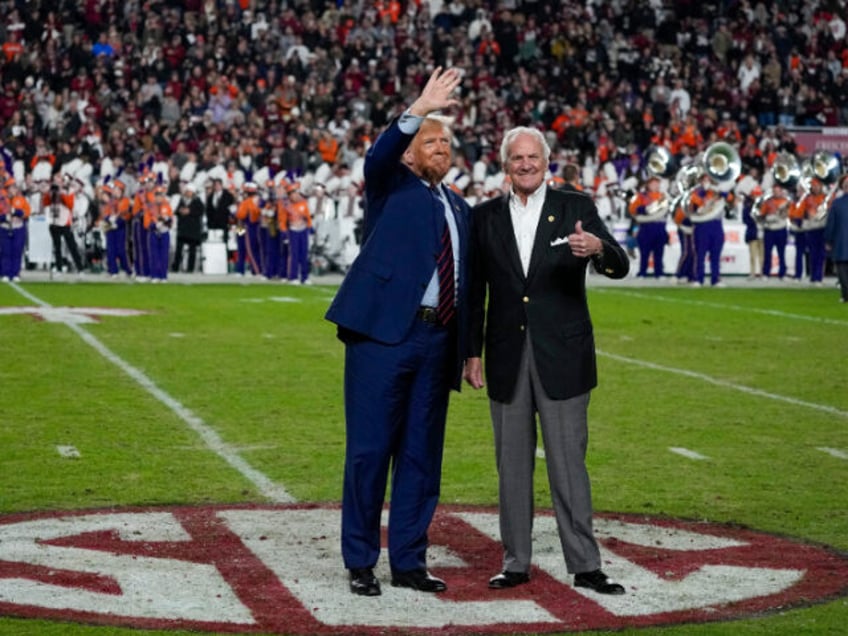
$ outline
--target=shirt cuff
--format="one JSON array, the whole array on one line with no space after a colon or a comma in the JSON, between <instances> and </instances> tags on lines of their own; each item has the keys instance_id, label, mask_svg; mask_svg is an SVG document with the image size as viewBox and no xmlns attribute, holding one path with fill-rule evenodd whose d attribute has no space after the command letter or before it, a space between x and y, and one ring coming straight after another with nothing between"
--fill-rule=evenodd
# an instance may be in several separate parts
<instances>
[{"instance_id":1,"label":"shirt cuff","mask_svg":"<svg viewBox=\"0 0 848 636\"><path fill-rule=\"evenodd\" d=\"M413 135L417 133L424 118L410 113L408 108L400 117L398 121L398 126L401 132L408 135Z\"/></svg>"}]
</instances>

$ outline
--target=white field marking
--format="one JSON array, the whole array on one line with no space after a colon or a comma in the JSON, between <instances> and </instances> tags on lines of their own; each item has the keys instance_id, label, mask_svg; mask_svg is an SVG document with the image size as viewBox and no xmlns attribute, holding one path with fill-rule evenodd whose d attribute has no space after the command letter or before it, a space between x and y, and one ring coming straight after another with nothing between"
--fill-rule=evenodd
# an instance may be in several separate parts
<instances>
[{"instance_id":1,"label":"white field marking","mask_svg":"<svg viewBox=\"0 0 848 636\"><path fill-rule=\"evenodd\" d=\"M671 367L597 350L597 354L617 361L653 370L684 376L721 387L738 391L748 395L765 398L815 410L842 417L848 418L848 411L844 411L832 406L807 401L769 392L754 388L736 384L693 371Z\"/></svg>"},{"instance_id":2,"label":"white field marking","mask_svg":"<svg viewBox=\"0 0 848 636\"><path fill-rule=\"evenodd\" d=\"M81 454L79 450L75 447L71 445L57 445L56 449L59 455L65 458L73 459L80 458Z\"/></svg>"},{"instance_id":3,"label":"white field marking","mask_svg":"<svg viewBox=\"0 0 848 636\"><path fill-rule=\"evenodd\" d=\"M731 304L675 298L632 291L621 291L615 288L593 288L593 290L602 293L613 293L636 298L707 307L719 309L753 313L771 316L831 325L848 326L848 321L792 313L769 309L761 309Z\"/></svg>"},{"instance_id":4,"label":"white field marking","mask_svg":"<svg viewBox=\"0 0 848 636\"><path fill-rule=\"evenodd\" d=\"M544 460L546 457L544 449L540 448L537 448L535 453L537 458L542 459Z\"/></svg>"},{"instance_id":5,"label":"white field marking","mask_svg":"<svg viewBox=\"0 0 848 636\"><path fill-rule=\"evenodd\" d=\"M700 454L694 451L681 447L668 447L671 452L693 460L707 460L710 458Z\"/></svg>"},{"instance_id":6,"label":"white field marking","mask_svg":"<svg viewBox=\"0 0 848 636\"><path fill-rule=\"evenodd\" d=\"M817 447L817 450L821 451L830 455L838 459L848 460L848 453L836 449L825 447Z\"/></svg>"},{"instance_id":7,"label":"white field marking","mask_svg":"<svg viewBox=\"0 0 848 636\"><path fill-rule=\"evenodd\" d=\"M177 339L186 337L184 333L177 332L173 332L168 335L172 338L176 338Z\"/></svg>"},{"instance_id":8,"label":"white field marking","mask_svg":"<svg viewBox=\"0 0 848 636\"><path fill-rule=\"evenodd\" d=\"M262 495L275 503L294 503L297 501L280 485L276 484L263 473L255 469L249 464L209 426L199 417L177 400L161 389L145 374L122 359L79 325L72 322L64 323L103 357L119 368L150 394L168 408L204 441L207 447L227 463L246 479L255 485ZM20 294L39 306L47 308L51 305L29 293L17 284L10 284Z\"/></svg>"}]
</instances>

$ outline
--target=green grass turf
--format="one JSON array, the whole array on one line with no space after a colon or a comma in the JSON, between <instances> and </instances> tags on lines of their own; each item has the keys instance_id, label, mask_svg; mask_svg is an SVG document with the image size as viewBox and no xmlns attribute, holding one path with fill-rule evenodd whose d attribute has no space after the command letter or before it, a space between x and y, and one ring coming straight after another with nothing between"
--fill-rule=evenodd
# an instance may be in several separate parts
<instances>
[{"instance_id":1,"label":"green grass turf","mask_svg":"<svg viewBox=\"0 0 848 636\"><path fill-rule=\"evenodd\" d=\"M623 287L591 288L589 292L599 354L600 386L593 392L590 414L589 466L597 511L635 512L734 523L848 550L848 463L817 450L820 446L848 451L848 396L844 377L848 352L848 311L832 289L716 289ZM106 317L82 328L204 420L252 466L286 489L297 501L334 502L340 500L344 442L341 390L344 350L323 315L335 289L331 287L50 284L26 283L22 288L50 305L135 308L151 312L139 317ZM0 419L0 513L138 505L265 502L258 489L212 453L182 421L63 324L36 321L31 316L0 316L2 349ZM465 389L451 398L441 501L449 503L493 505L496 501L496 482L486 394ZM663 634L844 634L848 605L843 597L830 603L750 620L661 629ZM133 634L139 631L0 618L0 634ZM543 462L538 463L536 497L538 507L551 507ZM33 304L8 285L1 285L0 307ZM700 463L669 452L669 447L686 447L710 458ZM55 448L66 443L80 449L80 459L62 459Z\"/></svg>"}]
</instances>

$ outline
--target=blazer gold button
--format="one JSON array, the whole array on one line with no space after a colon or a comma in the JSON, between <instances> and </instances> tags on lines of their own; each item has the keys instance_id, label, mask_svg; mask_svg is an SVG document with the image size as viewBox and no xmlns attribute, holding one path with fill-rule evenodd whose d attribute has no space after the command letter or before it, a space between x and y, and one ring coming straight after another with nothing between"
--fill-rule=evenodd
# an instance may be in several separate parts
<instances>
[{"instance_id":1,"label":"blazer gold button","mask_svg":"<svg viewBox=\"0 0 848 636\"><path fill-rule=\"evenodd\" d=\"M548 217L548 221L551 222L552 222L556 219L555 218L553 215L549 215Z\"/></svg>"},{"instance_id":2,"label":"blazer gold button","mask_svg":"<svg viewBox=\"0 0 848 636\"><path fill-rule=\"evenodd\" d=\"M524 303L529 303L529 297L525 296L524 295L523 299L522 299Z\"/></svg>"},{"instance_id":3,"label":"blazer gold button","mask_svg":"<svg viewBox=\"0 0 848 636\"><path fill-rule=\"evenodd\" d=\"M525 331L525 326L523 325L520 326L520 331Z\"/></svg>"}]
</instances>

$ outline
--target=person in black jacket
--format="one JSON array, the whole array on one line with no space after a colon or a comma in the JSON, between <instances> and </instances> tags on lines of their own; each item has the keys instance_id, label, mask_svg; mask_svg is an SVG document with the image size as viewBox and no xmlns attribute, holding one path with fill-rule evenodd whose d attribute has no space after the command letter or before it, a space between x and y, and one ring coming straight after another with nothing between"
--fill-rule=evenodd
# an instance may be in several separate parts
<instances>
[{"instance_id":1,"label":"person in black jacket","mask_svg":"<svg viewBox=\"0 0 848 636\"><path fill-rule=\"evenodd\" d=\"M188 257L187 270L190 274L195 271L197 249L202 240L204 205L196 195L196 186L190 182L183 186L183 194L176 211L177 225L177 240L172 268L172 272L179 272L181 268L184 247L188 247Z\"/></svg>"},{"instance_id":2,"label":"person in black jacket","mask_svg":"<svg viewBox=\"0 0 848 636\"><path fill-rule=\"evenodd\" d=\"M212 190L207 194L206 203L206 209L207 229L212 230L223 230L223 243L227 247L230 225L233 221L237 203L233 193L223 187L223 180L219 177L212 178Z\"/></svg>"},{"instance_id":3,"label":"person in black jacket","mask_svg":"<svg viewBox=\"0 0 848 636\"><path fill-rule=\"evenodd\" d=\"M598 384L593 330L586 298L586 268L591 260L597 272L610 278L624 278L630 265L624 250L606 228L591 198L584 193L550 188L545 182L550 154L544 135L536 129L520 127L507 131L501 146L501 163L512 184L509 194L479 204L473 210L469 302L471 327L469 356L464 376L474 389L483 387L482 359L485 327L486 371L499 479L499 506L501 537L504 548L502 571L489 580L490 589L504 589L528 582L531 563L533 515L533 476L536 448L536 415L540 422L556 520L568 572L573 573L575 585L606 594L622 594L626 590L603 574L599 549L593 533L590 484L585 462L588 433L587 414L591 390Z\"/></svg>"}]
</instances>

